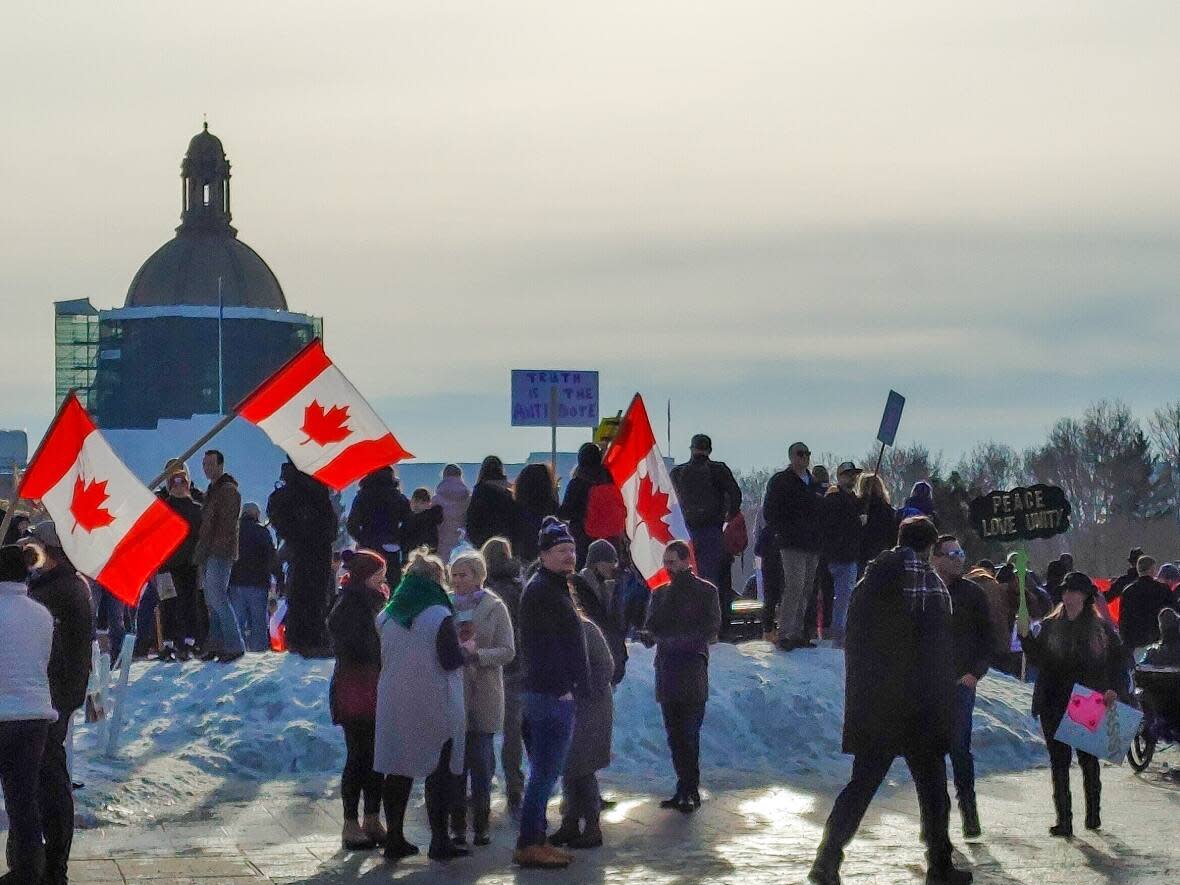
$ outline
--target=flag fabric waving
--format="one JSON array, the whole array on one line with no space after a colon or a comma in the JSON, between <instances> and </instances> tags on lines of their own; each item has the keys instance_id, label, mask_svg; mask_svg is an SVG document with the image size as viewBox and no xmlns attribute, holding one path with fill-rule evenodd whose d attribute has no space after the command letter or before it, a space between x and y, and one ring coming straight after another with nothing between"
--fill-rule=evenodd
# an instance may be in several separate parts
<instances>
[{"instance_id":1,"label":"flag fabric waving","mask_svg":"<svg viewBox=\"0 0 1180 885\"><path fill-rule=\"evenodd\" d=\"M40 500L54 521L64 551L77 570L96 581L122 601L134 606L146 581L185 538L188 524L147 489L115 454L73 392L69 394L31 462L17 495L30 500Z\"/></svg>"},{"instance_id":2,"label":"flag fabric waving","mask_svg":"<svg viewBox=\"0 0 1180 885\"><path fill-rule=\"evenodd\" d=\"M285 451L297 468L339 491L377 468L393 464L412 456L402 448L392 433L355 388L326 355L322 343L317 338L250 395L237 409L238 415L263 430L273 442Z\"/></svg>"},{"instance_id":3,"label":"flag fabric waving","mask_svg":"<svg viewBox=\"0 0 1180 885\"><path fill-rule=\"evenodd\" d=\"M626 530L631 543L631 558L652 589L670 580L662 564L664 549L673 539L690 540L668 469L659 450L642 397L636 393L602 462L619 489L627 508Z\"/></svg>"}]
</instances>

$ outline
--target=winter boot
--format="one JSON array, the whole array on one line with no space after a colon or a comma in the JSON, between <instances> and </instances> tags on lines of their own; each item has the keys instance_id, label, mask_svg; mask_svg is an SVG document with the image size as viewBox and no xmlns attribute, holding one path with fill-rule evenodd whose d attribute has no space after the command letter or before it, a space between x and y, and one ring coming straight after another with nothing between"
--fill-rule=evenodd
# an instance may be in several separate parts
<instances>
[{"instance_id":1,"label":"winter boot","mask_svg":"<svg viewBox=\"0 0 1180 885\"><path fill-rule=\"evenodd\" d=\"M563 817L560 827L549 836L548 843L553 846L561 846L570 845L580 834L577 820L569 817Z\"/></svg>"},{"instance_id":2,"label":"winter boot","mask_svg":"<svg viewBox=\"0 0 1180 885\"><path fill-rule=\"evenodd\" d=\"M1097 771L1090 777L1084 777L1084 791L1086 812L1085 819L1085 827L1090 830L1098 830L1102 826L1100 814L1101 783Z\"/></svg>"},{"instance_id":3,"label":"winter boot","mask_svg":"<svg viewBox=\"0 0 1180 885\"><path fill-rule=\"evenodd\" d=\"M834 852L829 849L826 840L821 843L816 859L808 875L808 881L814 885L840 885L839 869L842 861L842 852Z\"/></svg>"},{"instance_id":4,"label":"winter boot","mask_svg":"<svg viewBox=\"0 0 1180 885\"><path fill-rule=\"evenodd\" d=\"M1069 838L1073 836L1072 818L1072 803L1068 768L1062 769L1052 768L1053 796L1056 815L1056 824L1050 828L1050 835L1056 837Z\"/></svg>"},{"instance_id":5,"label":"winter boot","mask_svg":"<svg viewBox=\"0 0 1180 885\"><path fill-rule=\"evenodd\" d=\"M450 826L451 840L455 845L463 846L467 843L466 834L467 814L466 803L461 799L450 809Z\"/></svg>"},{"instance_id":6,"label":"winter boot","mask_svg":"<svg viewBox=\"0 0 1180 885\"><path fill-rule=\"evenodd\" d=\"M570 848L577 850L591 849L601 847L603 843L603 838L598 820L587 820L585 827L582 833L574 838L568 843Z\"/></svg>"},{"instance_id":7,"label":"winter boot","mask_svg":"<svg viewBox=\"0 0 1180 885\"><path fill-rule=\"evenodd\" d=\"M375 813L373 814L365 814L363 819L362 828L365 834L379 846L384 846L387 839L387 833L381 822L379 814Z\"/></svg>"},{"instance_id":8,"label":"winter boot","mask_svg":"<svg viewBox=\"0 0 1180 885\"><path fill-rule=\"evenodd\" d=\"M477 846L487 846L490 842L489 828L490 812L490 806L487 801L473 809L473 844Z\"/></svg>"},{"instance_id":9,"label":"winter boot","mask_svg":"<svg viewBox=\"0 0 1180 885\"><path fill-rule=\"evenodd\" d=\"M377 847L377 843L365 833L358 821L346 819L343 824L342 839L342 847L349 851L367 851Z\"/></svg>"},{"instance_id":10,"label":"winter boot","mask_svg":"<svg viewBox=\"0 0 1180 885\"><path fill-rule=\"evenodd\" d=\"M425 792L427 814L431 832L431 841L427 855L431 860L444 861L469 856L470 850L453 843L448 836L448 790L444 788L432 788L428 785Z\"/></svg>"},{"instance_id":11,"label":"winter boot","mask_svg":"<svg viewBox=\"0 0 1180 885\"><path fill-rule=\"evenodd\" d=\"M964 837L969 839L980 837L982 833L978 813L975 794L960 796L959 803Z\"/></svg>"},{"instance_id":12,"label":"winter boot","mask_svg":"<svg viewBox=\"0 0 1180 885\"><path fill-rule=\"evenodd\" d=\"M939 867L932 867L928 870L926 878L926 885L969 885L973 880L973 875L970 871L957 869L952 862L948 861Z\"/></svg>"}]
</instances>

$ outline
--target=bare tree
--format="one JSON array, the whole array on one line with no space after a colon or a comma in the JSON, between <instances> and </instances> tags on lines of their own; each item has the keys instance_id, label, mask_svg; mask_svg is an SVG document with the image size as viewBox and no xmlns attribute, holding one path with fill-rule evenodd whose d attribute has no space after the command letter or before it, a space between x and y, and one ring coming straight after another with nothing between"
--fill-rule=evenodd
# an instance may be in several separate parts
<instances>
[{"instance_id":1,"label":"bare tree","mask_svg":"<svg viewBox=\"0 0 1180 885\"><path fill-rule=\"evenodd\" d=\"M961 459L955 469L964 488L976 494L1002 489L1009 489L1022 484L1026 475L1022 458L1011 446L993 441L988 441L977 445Z\"/></svg>"}]
</instances>

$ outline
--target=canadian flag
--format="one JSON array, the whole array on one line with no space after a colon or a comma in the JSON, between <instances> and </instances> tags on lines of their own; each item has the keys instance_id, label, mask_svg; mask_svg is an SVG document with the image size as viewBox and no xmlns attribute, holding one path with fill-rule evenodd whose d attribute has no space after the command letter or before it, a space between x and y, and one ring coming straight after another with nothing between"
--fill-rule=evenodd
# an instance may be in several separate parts
<instances>
[{"instance_id":1,"label":"canadian flag","mask_svg":"<svg viewBox=\"0 0 1180 885\"><path fill-rule=\"evenodd\" d=\"M78 571L91 578L127 604L134 605L146 580L186 537L187 523L147 489L114 453L74 393L69 394L31 462L17 494L23 498L41 501L53 520L64 551Z\"/></svg>"},{"instance_id":2,"label":"canadian flag","mask_svg":"<svg viewBox=\"0 0 1180 885\"><path fill-rule=\"evenodd\" d=\"M404 450L392 433L355 388L326 355L322 343L317 338L252 393L237 409L238 415L262 429L272 441L286 452L298 469L313 476L333 489L340 490L377 468L392 464L412 456Z\"/></svg>"},{"instance_id":3,"label":"canadian flag","mask_svg":"<svg viewBox=\"0 0 1180 885\"><path fill-rule=\"evenodd\" d=\"M619 489L627 509L626 530L631 543L630 556L651 589L667 583L669 578L663 567L663 554L668 543L675 539L688 540L689 536L668 470L659 450L642 397L636 393L602 462Z\"/></svg>"}]
</instances>

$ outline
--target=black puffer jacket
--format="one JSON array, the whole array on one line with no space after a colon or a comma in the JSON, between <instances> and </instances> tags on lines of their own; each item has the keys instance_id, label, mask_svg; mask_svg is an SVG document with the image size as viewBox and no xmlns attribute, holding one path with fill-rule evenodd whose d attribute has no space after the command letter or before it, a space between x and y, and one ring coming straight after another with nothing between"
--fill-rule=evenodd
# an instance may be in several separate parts
<instances>
[{"instance_id":1,"label":"black puffer jacket","mask_svg":"<svg viewBox=\"0 0 1180 885\"><path fill-rule=\"evenodd\" d=\"M409 501L400 490L400 485L391 468L385 467L374 471L360 481L357 495L353 502L347 521L348 534L357 542L358 547L385 553L394 545L400 546L403 522L410 513Z\"/></svg>"},{"instance_id":2,"label":"black puffer jacket","mask_svg":"<svg viewBox=\"0 0 1180 885\"><path fill-rule=\"evenodd\" d=\"M46 607L54 619L53 641L48 673L52 704L59 714L67 716L84 704L91 664L91 646L95 633L95 622L90 590L85 579L69 564L61 564L32 578L29 582L29 597Z\"/></svg>"},{"instance_id":3,"label":"black puffer jacket","mask_svg":"<svg viewBox=\"0 0 1180 885\"><path fill-rule=\"evenodd\" d=\"M781 548L817 552L820 548L820 500L825 488L808 474L810 483L806 483L790 468L775 474L767 484L763 505L763 518L774 530Z\"/></svg>"},{"instance_id":4,"label":"black puffer jacket","mask_svg":"<svg viewBox=\"0 0 1180 885\"><path fill-rule=\"evenodd\" d=\"M694 454L688 462L674 466L670 476L676 491L687 528L694 530L709 528L720 528L740 511L742 502L742 493L728 465L723 462L713 461L705 454Z\"/></svg>"}]
</instances>

